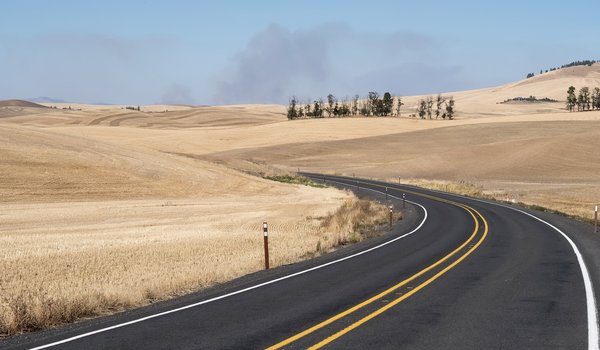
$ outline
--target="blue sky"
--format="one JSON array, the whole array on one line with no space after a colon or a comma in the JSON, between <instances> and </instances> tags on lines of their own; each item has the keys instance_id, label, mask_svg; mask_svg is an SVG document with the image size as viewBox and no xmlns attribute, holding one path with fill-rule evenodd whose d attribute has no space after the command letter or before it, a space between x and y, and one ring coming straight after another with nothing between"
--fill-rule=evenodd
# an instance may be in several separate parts
<instances>
[{"instance_id":1,"label":"blue sky","mask_svg":"<svg viewBox=\"0 0 600 350\"><path fill-rule=\"evenodd\" d=\"M285 103L292 94L304 100L332 94L340 97L376 91L405 95L463 90L497 85L523 78L528 73L582 59L600 59L598 47L600 2L596 1L324 1L49 1L7 0L1 2L0 41L0 99L46 96L77 102L139 104L162 103L211 104L251 103Z\"/></svg>"}]
</instances>

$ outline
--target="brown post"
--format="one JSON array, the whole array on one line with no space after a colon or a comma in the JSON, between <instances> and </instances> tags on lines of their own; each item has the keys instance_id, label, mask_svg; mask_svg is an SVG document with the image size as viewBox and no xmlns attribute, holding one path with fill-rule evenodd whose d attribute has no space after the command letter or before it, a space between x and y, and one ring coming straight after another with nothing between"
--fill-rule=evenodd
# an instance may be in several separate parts
<instances>
[{"instance_id":1,"label":"brown post","mask_svg":"<svg viewBox=\"0 0 600 350\"><path fill-rule=\"evenodd\" d=\"M267 222L263 222L263 226L264 244L265 266L265 269L269 269L269 258L268 239L268 226Z\"/></svg>"},{"instance_id":2,"label":"brown post","mask_svg":"<svg viewBox=\"0 0 600 350\"><path fill-rule=\"evenodd\" d=\"M398 184L400 184L401 183L400 176L398 176Z\"/></svg>"},{"instance_id":3,"label":"brown post","mask_svg":"<svg viewBox=\"0 0 600 350\"><path fill-rule=\"evenodd\" d=\"M407 207L405 205L406 200L405 199L405 194L404 192L402 196L403 202L403 208Z\"/></svg>"},{"instance_id":4,"label":"brown post","mask_svg":"<svg viewBox=\"0 0 600 350\"><path fill-rule=\"evenodd\" d=\"M598 228L598 207L596 204L595 208L594 219L594 233L596 233Z\"/></svg>"},{"instance_id":5,"label":"brown post","mask_svg":"<svg viewBox=\"0 0 600 350\"><path fill-rule=\"evenodd\" d=\"M390 228L392 228L393 222L393 208L390 204L389 209L389 222Z\"/></svg>"}]
</instances>

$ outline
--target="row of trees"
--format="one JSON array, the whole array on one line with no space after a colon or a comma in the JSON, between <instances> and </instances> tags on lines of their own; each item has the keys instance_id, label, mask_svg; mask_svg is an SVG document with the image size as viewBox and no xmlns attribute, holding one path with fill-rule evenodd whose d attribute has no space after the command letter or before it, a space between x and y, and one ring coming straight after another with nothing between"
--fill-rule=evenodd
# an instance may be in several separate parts
<instances>
[{"instance_id":1,"label":"row of trees","mask_svg":"<svg viewBox=\"0 0 600 350\"><path fill-rule=\"evenodd\" d=\"M451 121L454 117L455 110L454 107L455 102L453 97L448 98L444 97L440 94L438 94L435 100L432 96L429 96L425 99L420 100L417 106L417 113L421 119L426 119L426 115L429 119L433 119L433 114L437 120L440 116L443 120L447 118ZM435 110L433 109L434 103L436 107Z\"/></svg>"},{"instance_id":2,"label":"row of trees","mask_svg":"<svg viewBox=\"0 0 600 350\"><path fill-rule=\"evenodd\" d=\"M567 109L571 112L575 110L579 111L600 110L600 88L597 87L590 91L589 87L581 87L577 94L574 86L570 86L567 91Z\"/></svg>"},{"instance_id":3,"label":"row of trees","mask_svg":"<svg viewBox=\"0 0 600 350\"><path fill-rule=\"evenodd\" d=\"M401 109L404 104L400 96L393 97L389 92L385 92L382 97L376 92L371 91L363 100L356 94L351 100L345 99L339 101L334 95L328 94L326 102L321 98L301 104L295 96L290 98L287 113L288 119L309 118L339 117L356 116L401 116ZM436 100L436 109L435 111L436 119L439 117L452 119L454 115L454 101L452 97L448 99L439 95ZM433 113L433 98L429 97L425 100L425 114L422 115L420 111L422 101L420 101L417 113L423 120L427 114L431 120Z\"/></svg>"},{"instance_id":4,"label":"row of trees","mask_svg":"<svg viewBox=\"0 0 600 350\"><path fill-rule=\"evenodd\" d=\"M555 67L548 69L544 70L540 70L539 75L543 74L544 72L546 73L550 71L554 71L562 68L566 68L585 65L590 66L597 62L599 62L595 60L583 60L579 61L574 61L567 64L565 64L559 67ZM535 76L535 74L533 73L528 73L526 77L526 78L530 78Z\"/></svg>"},{"instance_id":5,"label":"row of trees","mask_svg":"<svg viewBox=\"0 0 600 350\"><path fill-rule=\"evenodd\" d=\"M312 118L337 117L358 116L356 115L371 116L400 116L400 109L403 104L401 97L394 97L387 91L382 97L376 92L369 92L365 99L360 99L360 95L355 95L351 100L345 99L339 101L334 95L330 94L326 97L326 102L321 98L301 104L294 95L290 100L287 113L288 119L294 119L307 117Z\"/></svg>"}]
</instances>

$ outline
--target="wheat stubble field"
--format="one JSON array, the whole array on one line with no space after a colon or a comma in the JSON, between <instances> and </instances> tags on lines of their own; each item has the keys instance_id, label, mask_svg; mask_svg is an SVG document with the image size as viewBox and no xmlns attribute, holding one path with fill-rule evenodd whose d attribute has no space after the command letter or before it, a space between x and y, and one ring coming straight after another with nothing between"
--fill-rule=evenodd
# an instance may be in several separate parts
<instances>
[{"instance_id":1,"label":"wheat stubble field","mask_svg":"<svg viewBox=\"0 0 600 350\"><path fill-rule=\"evenodd\" d=\"M529 95L564 100L568 85L600 87L600 65L560 70L497 88L452 93L457 102L457 121L409 119L419 97L406 97L405 116L398 118L358 118L286 121L284 106L266 105L210 107L143 106L139 112L111 106L62 105L55 109L4 102L0 112L0 333L7 334L48 327L84 317L105 314L209 286L262 268L261 223L270 222L272 238L272 265L279 265L309 257L319 247L325 250L348 238L352 217L382 210L358 203L345 191L282 184L261 179L252 174L303 170L382 178L402 177L400 181L473 184L489 195L548 207L589 218L591 206L600 200L599 112L567 113L563 103L497 103L506 99ZM344 209L328 218L349 201L356 210Z\"/></svg>"}]
</instances>

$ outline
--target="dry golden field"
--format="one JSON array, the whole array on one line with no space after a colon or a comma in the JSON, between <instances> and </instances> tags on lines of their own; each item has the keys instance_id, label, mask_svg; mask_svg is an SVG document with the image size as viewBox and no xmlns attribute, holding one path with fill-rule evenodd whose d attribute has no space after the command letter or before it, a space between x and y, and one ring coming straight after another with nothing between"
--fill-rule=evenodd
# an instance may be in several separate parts
<instances>
[{"instance_id":1,"label":"dry golden field","mask_svg":"<svg viewBox=\"0 0 600 350\"><path fill-rule=\"evenodd\" d=\"M35 329L139 305L225 281L262 268L260 224L265 220L271 224L273 266L296 261L343 241L355 241L353 221L369 217L364 211L382 214L381 208L366 208L364 204L342 205L353 197L342 191L283 184L265 180L250 174L290 172L301 170L393 179L432 186L451 184L451 190L482 192L504 199L538 204L589 218L592 205L600 202L600 112L567 113L563 103L497 103L509 98L532 95L564 100L568 85L600 87L600 65L559 70L496 88L453 93L458 111L456 121L408 119L420 97L406 97L403 118L357 118L286 121L284 106L270 105L207 107L173 106L141 106L141 111L126 110L119 106L71 105L71 110L14 105L0 106L0 271L0 334Z\"/></svg>"}]
</instances>

